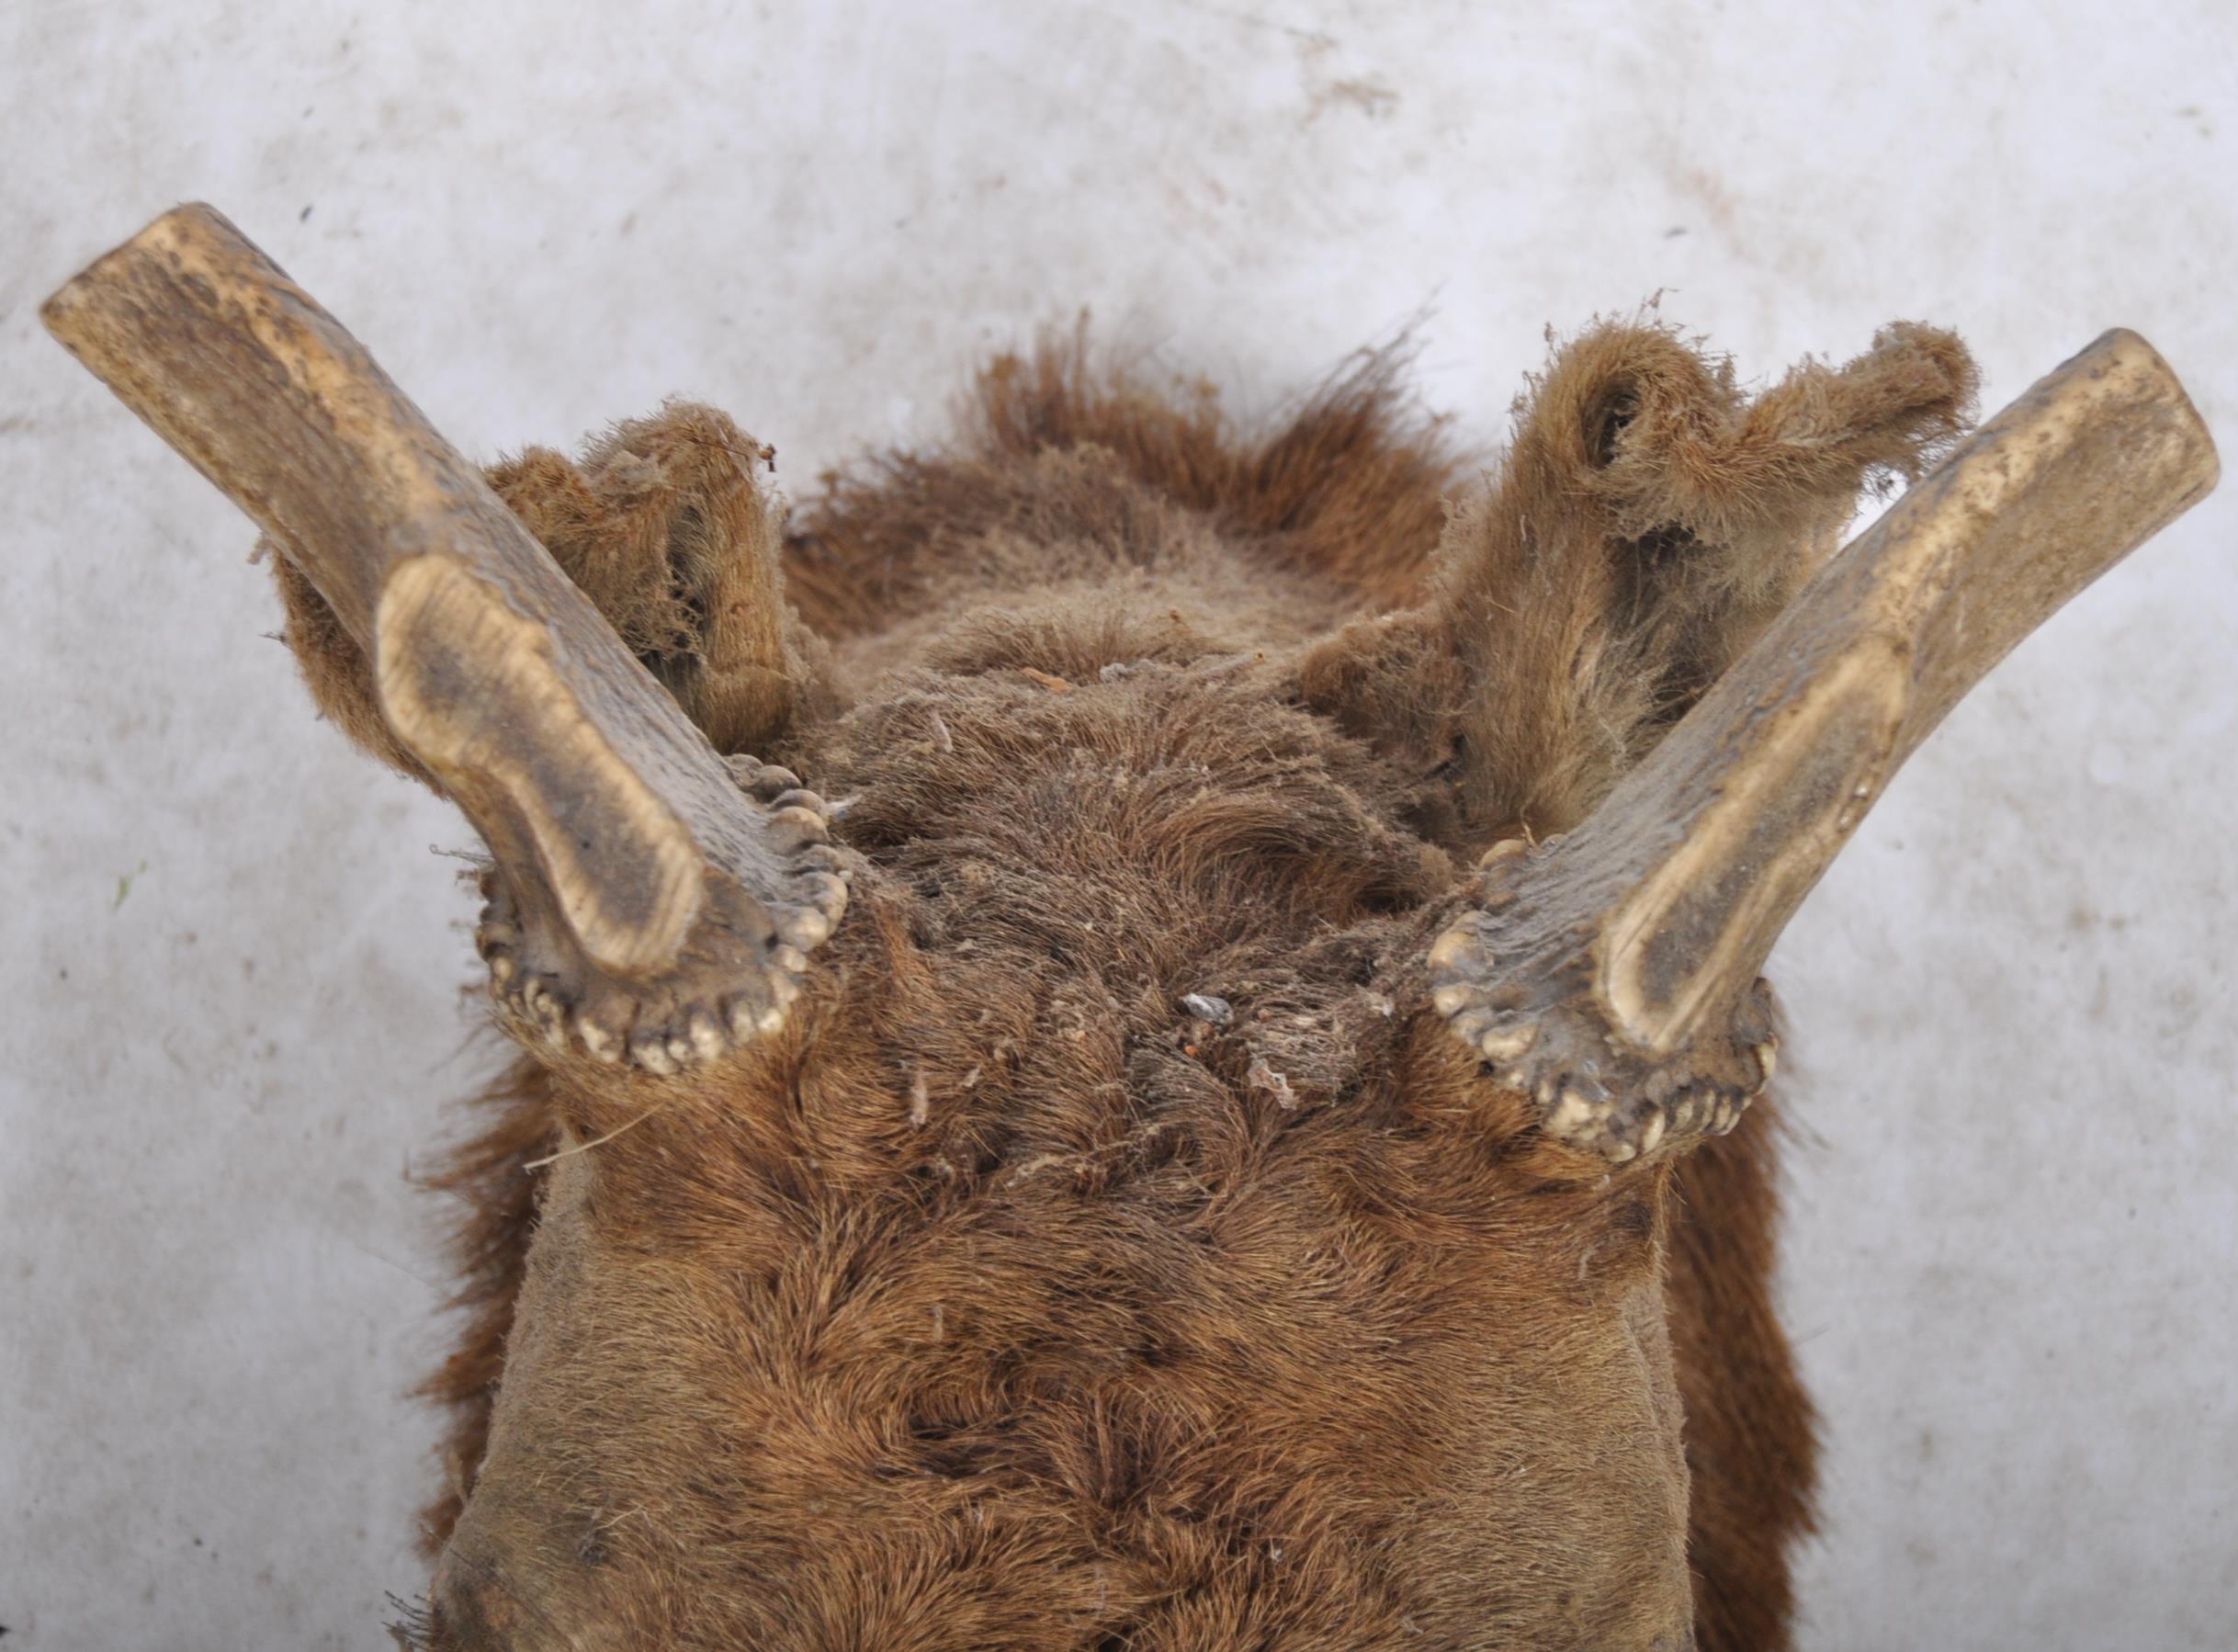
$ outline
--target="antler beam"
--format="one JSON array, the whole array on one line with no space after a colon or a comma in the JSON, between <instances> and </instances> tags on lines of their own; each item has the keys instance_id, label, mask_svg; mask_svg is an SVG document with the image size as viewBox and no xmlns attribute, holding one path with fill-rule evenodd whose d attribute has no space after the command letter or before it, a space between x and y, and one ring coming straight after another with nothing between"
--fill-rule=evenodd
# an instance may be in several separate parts
<instances>
[{"instance_id":1,"label":"antler beam","mask_svg":"<svg viewBox=\"0 0 2238 1652\"><path fill-rule=\"evenodd\" d=\"M557 1043L665 1070L713 1055L781 1014L796 990L789 976L840 916L846 894L814 794L764 785L768 809L748 801L727 766L541 547L343 327L217 211L196 204L169 212L65 285L42 309L47 326L96 376L277 541L372 661L385 718L477 825L502 868L493 961L503 1002Z\"/></svg>"}]
</instances>

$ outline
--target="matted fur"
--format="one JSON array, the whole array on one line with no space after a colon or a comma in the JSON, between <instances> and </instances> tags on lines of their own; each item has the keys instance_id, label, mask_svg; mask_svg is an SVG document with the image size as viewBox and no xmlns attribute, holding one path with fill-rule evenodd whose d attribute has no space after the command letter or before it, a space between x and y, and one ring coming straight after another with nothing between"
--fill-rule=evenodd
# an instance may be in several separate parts
<instances>
[{"instance_id":1,"label":"matted fur","mask_svg":"<svg viewBox=\"0 0 2238 1652\"><path fill-rule=\"evenodd\" d=\"M491 1122L439 1179L464 1200L465 1340L428 1390L454 1409L450 1488L431 1511L436 1646L603 1643L773 1648L1594 1646L1786 1645L1788 1545L1808 1523L1812 1421L1770 1305L1774 1125L1768 1106L1678 1166L1616 1176L1547 1140L1421 1008L1420 959L1488 843L1573 822L1698 695L1830 549L1863 483L1915 470L1961 426L1973 369L1948 334L1899 325L1843 369L1806 365L1758 399L1665 327L1601 325L1563 350L1518 409L1515 444L1486 490L1445 520L1458 459L1398 391L1395 359L1367 356L1270 431L1235 430L1208 396L1162 399L1134 376L1091 373L1078 344L992 368L954 449L885 459L832 484L787 540L789 705L752 713L757 748L845 801L837 837L859 861L854 904L785 1030L691 1081L526 1062L485 1102ZM537 455L493 473L509 501L696 715L693 594L733 555L769 555L746 461L705 471L708 413L684 408L617 432L579 466ZM360 662L299 583L288 628L322 707L393 762ZM1182 1008L1189 993L1225 1000L1226 1023Z\"/></svg>"}]
</instances>

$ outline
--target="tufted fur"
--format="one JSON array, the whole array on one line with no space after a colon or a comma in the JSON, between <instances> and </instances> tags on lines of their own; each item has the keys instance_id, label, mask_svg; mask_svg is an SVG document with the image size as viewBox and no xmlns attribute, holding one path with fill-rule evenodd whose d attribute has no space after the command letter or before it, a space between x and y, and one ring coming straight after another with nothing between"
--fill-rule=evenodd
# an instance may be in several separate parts
<instances>
[{"instance_id":1,"label":"tufted fur","mask_svg":"<svg viewBox=\"0 0 2238 1652\"><path fill-rule=\"evenodd\" d=\"M464 1199L465 1339L429 1390L453 1409L452 1487L433 1510L435 1644L798 1648L1564 1646L1786 1645L1788 1545L1808 1525L1812 1422L1769 1304L1774 1122L1768 1106L1680 1165L1616 1176L1543 1139L1420 1006L1419 960L1489 843L1573 823L1724 668L1833 545L1862 483L1913 470L1960 427L1973 371L1949 335L1901 325L1841 370L1809 364L1751 402L1724 368L1659 326L1603 325L1562 350L1518 409L1514 446L1486 488L1446 518L1460 459L1399 392L1394 357L1367 356L1265 433L1233 428L1211 397L1089 371L1078 343L990 368L953 449L886 458L832 484L786 541L786 681L726 689L705 598L733 559L774 556L751 440L691 407L614 433L579 466L543 453L496 469L492 481L721 746L786 763L843 805L839 838L860 861L854 904L784 1032L688 1081L526 1062L480 1103L486 1124L441 1180ZM282 568L294 639L319 702L376 753L398 761L349 644Z\"/></svg>"}]
</instances>

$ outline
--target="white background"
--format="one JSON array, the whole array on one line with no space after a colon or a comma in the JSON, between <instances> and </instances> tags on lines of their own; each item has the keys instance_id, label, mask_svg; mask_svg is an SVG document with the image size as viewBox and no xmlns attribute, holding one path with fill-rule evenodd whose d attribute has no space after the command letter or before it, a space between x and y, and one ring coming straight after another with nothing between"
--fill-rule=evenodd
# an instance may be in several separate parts
<instances>
[{"instance_id":1,"label":"white background","mask_svg":"<svg viewBox=\"0 0 2238 1652\"><path fill-rule=\"evenodd\" d=\"M432 1485L435 1419L404 1395L441 1349L435 1200L408 1183L494 1054L468 1035L470 898L430 849L470 842L460 821L313 721L243 521L42 335L36 304L83 262L181 198L217 202L361 335L452 439L475 455L579 435L678 391L717 402L775 443L795 489L868 442L931 438L971 362L1074 311L1260 405L1428 306L1422 387L1489 442L1543 337L1652 295L1761 378L1809 351L1846 356L1898 315L1956 325L1980 353L1994 408L2108 324L2134 325L2162 348L2228 440L2238 382L2234 14L2216 3L1903 5L1848 19L1790 4L1025 5L398 6L342 9L209 0L16 0L0 13L0 1623L29 1651L379 1646L381 1591L417 1590L411 1512ZM2232 956L2238 952L2238 486L2119 569L1997 672L1910 766L1780 948L1797 1079L1785 1304L1826 1419L1825 1534L1802 1567L1809 1647L2226 1647L2238 1623L2238 1117Z\"/></svg>"}]
</instances>

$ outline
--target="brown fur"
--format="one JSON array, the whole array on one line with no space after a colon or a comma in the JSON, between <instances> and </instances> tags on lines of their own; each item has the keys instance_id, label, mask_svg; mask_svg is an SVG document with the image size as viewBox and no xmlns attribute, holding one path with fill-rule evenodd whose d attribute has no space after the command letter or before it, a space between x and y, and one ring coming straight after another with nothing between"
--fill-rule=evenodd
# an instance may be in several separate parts
<instances>
[{"instance_id":1,"label":"brown fur","mask_svg":"<svg viewBox=\"0 0 2238 1652\"><path fill-rule=\"evenodd\" d=\"M429 1389L454 1408L453 1489L430 1513L442 1555L429 1633L439 1646L598 1644L782 1648L1565 1646L1786 1645L1788 1545L1809 1524L1811 1417L1770 1306L1773 1124L1767 1107L1682 1163L1616 1175L1549 1141L1422 1008L1421 960L1486 843L1574 821L1732 658L1831 546L1863 481L1912 469L1959 427L1972 368L1948 335L1900 326L1845 369L1804 367L1758 400L1663 328L1603 326L1563 351L1519 412L1516 442L1489 492L1442 525L1456 458L1371 357L1263 436L1087 368L1078 345L994 368L955 450L887 459L833 484L788 544L790 703L737 724L845 806L838 836L858 861L854 903L786 1027L707 1075L669 1081L566 1059L517 1069L442 1181L465 1199L466 1339ZM572 465L536 455L495 473L509 501L703 721L718 716L672 664L706 651L692 593L731 556L766 553L735 466L706 481L697 410L673 410ZM361 664L299 586L289 627L321 705L393 762ZM650 463L623 504L601 494L617 444ZM1225 1025L1181 1007L1195 992L1233 1005ZM691 499L688 533L657 521Z\"/></svg>"},{"instance_id":2,"label":"brown fur","mask_svg":"<svg viewBox=\"0 0 2238 1652\"><path fill-rule=\"evenodd\" d=\"M1665 328L1600 325L1564 350L1517 410L1515 438L1495 486L1462 508L1449 535L1437 588L1419 607L1358 622L1309 655L1303 671L1310 702L1408 762L1429 783L1428 806L1444 827L1474 843L1564 831L1577 822L1753 639L1835 546L1863 483L1913 474L1956 438L1977 384L1972 362L1950 334L1899 322L1841 370L1806 362L1753 402L1740 395L1729 363L1709 361Z\"/></svg>"}]
</instances>

